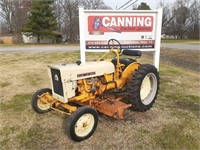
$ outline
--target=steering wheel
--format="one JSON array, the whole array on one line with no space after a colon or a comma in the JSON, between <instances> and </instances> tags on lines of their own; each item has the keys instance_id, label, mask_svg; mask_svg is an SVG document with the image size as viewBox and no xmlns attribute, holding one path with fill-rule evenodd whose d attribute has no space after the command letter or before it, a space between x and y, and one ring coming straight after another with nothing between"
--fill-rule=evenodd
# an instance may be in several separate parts
<instances>
[{"instance_id":1,"label":"steering wheel","mask_svg":"<svg viewBox=\"0 0 200 150\"><path fill-rule=\"evenodd\" d=\"M108 42L109 49L111 47L115 48L113 47L115 47L119 48L121 52L121 45L119 41L115 39L110 39ZM117 43L117 45L114 44ZM112 41L112 45L111 43Z\"/></svg>"}]
</instances>

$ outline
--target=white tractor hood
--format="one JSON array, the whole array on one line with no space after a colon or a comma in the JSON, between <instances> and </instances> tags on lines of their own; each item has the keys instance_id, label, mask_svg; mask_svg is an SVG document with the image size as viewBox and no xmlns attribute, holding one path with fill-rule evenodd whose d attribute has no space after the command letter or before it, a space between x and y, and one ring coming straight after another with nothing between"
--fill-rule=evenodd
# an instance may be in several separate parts
<instances>
[{"instance_id":1,"label":"white tractor hood","mask_svg":"<svg viewBox=\"0 0 200 150\"><path fill-rule=\"evenodd\" d=\"M98 61L100 62L87 62L84 64L76 65L78 64L70 64L52 65L48 66L52 69L60 70L61 78L62 82L67 82L81 79L94 77L101 76L105 74L110 74L114 72L115 70L115 68L112 62L102 61Z\"/></svg>"}]
</instances>

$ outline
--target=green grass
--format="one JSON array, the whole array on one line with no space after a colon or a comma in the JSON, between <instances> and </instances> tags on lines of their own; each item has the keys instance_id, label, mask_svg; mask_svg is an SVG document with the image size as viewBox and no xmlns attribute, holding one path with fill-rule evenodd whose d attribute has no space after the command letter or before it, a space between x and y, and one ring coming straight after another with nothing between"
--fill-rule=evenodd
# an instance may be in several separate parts
<instances>
[{"instance_id":1,"label":"green grass","mask_svg":"<svg viewBox=\"0 0 200 150\"><path fill-rule=\"evenodd\" d=\"M193 103L198 104L199 100L200 102L200 97L195 95L188 95L177 93L172 94L174 95L165 95L167 99L178 101L181 100L179 101Z\"/></svg>"},{"instance_id":2,"label":"green grass","mask_svg":"<svg viewBox=\"0 0 200 150\"><path fill-rule=\"evenodd\" d=\"M164 125L160 133L154 134L154 136L153 137L157 145L158 145L162 148L160 149L199 149L199 139L195 138L196 137L184 131L188 122L184 122L181 124L174 123L169 125Z\"/></svg>"},{"instance_id":3,"label":"green grass","mask_svg":"<svg viewBox=\"0 0 200 150\"><path fill-rule=\"evenodd\" d=\"M4 103L0 103L0 109L1 111L5 111L12 110L13 113L20 112L21 112L26 109L27 105L31 104L30 103L31 98L32 96L32 92L31 94L29 93L24 93L20 94L16 94L12 99L13 100Z\"/></svg>"},{"instance_id":4,"label":"green grass","mask_svg":"<svg viewBox=\"0 0 200 150\"><path fill-rule=\"evenodd\" d=\"M176 39L178 40L174 39L176 40L168 39L163 39L162 38L161 43L191 43L200 44L200 41L198 40L189 40L191 39L185 40L180 40Z\"/></svg>"},{"instance_id":5,"label":"green grass","mask_svg":"<svg viewBox=\"0 0 200 150\"><path fill-rule=\"evenodd\" d=\"M4 127L3 130L0 131L0 136L3 138L1 142L0 141L0 146L1 148L5 148L6 150L7 145L10 141L11 139L9 137L10 135L18 130L19 130L19 126L14 126L16 127Z\"/></svg>"},{"instance_id":6,"label":"green grass","mask_svg":"<svg viewBox=\"0 0 200 150\"><path fill-rule=\"evenodd\" d=\"M42 76L40 74L36 73L29 73L25 74L24 80L28 83L26 84L29 84L33 86L35 86L41 83L42 80L40 76Z\"/></svg>"},{"instance_id":7,"label":"green grass","mask_svg":"<svg viewBox=\"0 0 200 150\"><path fill-rule=\"evenodd\" d=\"M38 149L39 146L40 148L41 140L43 144L44 142L44 145L48 145L46 147L52 148L51 147L50 145L56 141L55 139L51 140L53 139L49 136L48 135L49 132L54 132L50 129L41 127L39 124L35 124L32 126L27 131L23 131L18 135L17 135L15 139L19 142L20 146L21 147L27 149Z\"/></svg>"},{"instance_id":8,"label":"green grass","mask_svg":"<svg viewBox=\"0 0 200 150\"><path fill-rule=\"evenodd\" d=\"M1 89L2 88L10 86L12 84L9 82L3 82L1 83L0 84Z\"/></svg>"},{"instance_id":9,"label":"green grass","mask_svg":"<svg viewBox=\"0 0 200 150\"><path fill-rule=\"evenodd\" d=\"M40 62L49 63L50 63L61 60L66 63L74 63L78 60L79 60L80 53L77 51L78 52L68 53L70 52L64 53L52 53L50 54L45 52L41 55L35 54L33 54L27 57L25 60L29 61L32 60Z\"/></svg>"},{"instance_id":10,"label":"green grass","mask_svg":"<svg viewBox=\"0 0 200 150\"><path fill-rule=\"evenodd\" d=\"M0 47L6 47L19 46L24 46L24 44L0 44Z\"/></svg>"},{"instance_id":11,"label":"green grass","mask_svg":"<svg viewBox=\"0 0 200 150\"><path fill-rule=\"evenodd\" d=\"M199 115L199 105L200 97L195 95L187 95L172 93L174 94L168 95L166 95L165 98L169 100L170 102L171 100L171 106L168 106L171 108L178 109L186 111L189 111L198 117Z\"/></svg>"}]
</instances>

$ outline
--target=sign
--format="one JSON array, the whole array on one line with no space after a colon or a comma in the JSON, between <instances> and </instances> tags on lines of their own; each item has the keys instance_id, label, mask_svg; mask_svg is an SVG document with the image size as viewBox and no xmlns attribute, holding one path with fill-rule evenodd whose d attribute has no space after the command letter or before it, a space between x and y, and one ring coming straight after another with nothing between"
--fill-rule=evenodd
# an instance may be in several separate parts
<instances>
[{"instance_id":1,"label":"sign","mask_svg":"<svg viewBox=\"0 0 200 150\"><path fill-rule=\"evenodd\" d=\"M89 33L99 31L103 33L106 32L115 32L119 33L126 32L152 32L153 26L153 16L88 16L88 29Z\"/></svg>"},{"instance_id":2,"label":"sign","mask_svg":"<svg viewBox=\"0 0 200 150\"><path fill-rule=\"evenodd\" d=\"M150 51L154 52L154 65L159 69L160 45L161 30L162 16L162 9L154 10L95 10L86 10L85 11L83 7L79 7L79 20L80 38L81 56L81 60L83 64L85 61L85 52L101 52L105 51L109 49L108 44L108 39L116 39L121 43L122 49L135 49L143 51Z\"/></svg>"}]
</instances>

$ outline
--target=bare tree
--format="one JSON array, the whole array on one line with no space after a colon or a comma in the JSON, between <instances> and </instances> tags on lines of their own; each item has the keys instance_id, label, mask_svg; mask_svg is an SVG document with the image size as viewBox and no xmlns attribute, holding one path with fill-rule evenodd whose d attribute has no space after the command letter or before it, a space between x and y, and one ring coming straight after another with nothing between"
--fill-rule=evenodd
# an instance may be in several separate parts
<instances>
[{"instance_id":1,"label":"bare tree","mask_svg":"<svg viewBox=\"0 0 200 150\"><path fill-rule=\"evenodd\" d=\"M189 19L190 13L190 11L187 5L188 5L188 4L187 0L183 1L180 1L176 0L178 1L174 4L178 7L173 10L175 22L176 24L176 34L177 34L179 38L182 38L180 39L184 38L184 34L188 31L190 23L190 17Z\"/></svg>"},{"instance_id":2,"label":"bare tree","mask_svg":"<svg viewBox=\"0 0 200 150\"><path fill-rule=\"evenodd\" d=\"M58 30L61 31L62 31L62 30L64 27L66 22L64 16L65 16L65 12L63 8L64 2L63 0L55 0L54 4L54 8L56 17L58 24Z\"/></svg>"},{"instance_id":3,"label":"bare tree","mask_svg":"<svg viewBox=\"0 0 200 150\"><path fill-rule=\"evenodd\" d=\"M7 26L6 26L8 31L7 33L15 34L17 35L21 33L20 29L24 24L27 20L27 13L29 8L31 4L31 0L25 0L27 1L21 0L16 1L14 0L0 0L0 6L1 12L0 10L0 15L3 19Z\"/></svg>"},{"instance_id":4,"label":"bare tree","mask_svg":"<svg viewBox=\"0 0 200 150\"><path fill-rule=\"evenodd\" d=\"M168 35L172 35L182 39L183 38L199 38L199 22L200 6L198 0L176 0L176 2L170 5L166 4L164 1L160 4L163 6L163 15L162 32Z\"/></svg>"},{"instance_id":5,"label":"bare tree","mask_svg":"<svg viewBox=\"0 0 200 150\"><path fill-rule=\"evenodd\" d=\"M67 35L68 36L68 40L71 42L75 41L76 38L79 33L78 15L78 9L79 1L77 0L64 0L63 5L62 3L64 13L63 14L63 18L65 21L64 26L63 24L64 29L63 29Z\"/></svg>"},{"instance_id":6,"label":"bare tree","mask_svg":"<svg viewBox=\"0 0 200 150\"><path fill-rule=\"evenodd\" d=\"M0 0L0 6L1 10L0 15L4 20L7 24L7 29L9 33L13 33L13 28L12 21L11 17L13 12L12 6L10 2L6 0Z\"/></svg>"},{"instance_id":7,"label":"bare tree","mask_svg":"<svg viewBox=\"0 0 200 150\"><path fill-rule=\"evenodd\" d=\"M102 0L80 0L80 4L82 5L87 9L111 9L109 6L105 5L104 1Z\"/></svg>"},{"instance_id":8,"label":"bare tree","mask_svg":"<svg viewBox=\"0 0 200 150\"><path fill-rule=\"evenodd\" d=\"M59 30L64 33L67 37L66 37L69 42L73 42L78 39L77 38L79 34L79 23L78 6L84 6L85 9L112 9L106 5L105 4L103 1L104 0L55 0L54 5L55 9L55 13L57 17L57 19L59 26Z\"/></svg>"},{"instance_id":9,"label":"bare tree","mask_svg":"<svg viewBox=\"0 0 200 150\"><path fill-rule=\"evenodd\" d=\"M189 10L190 8L190 25L189 29L187 33L189 38L195 39L199 39L200 38L199 36L200 30L199 32L200 24L200 2L197 0L193 0L191 4Z\"/></svg>"},{"instance_id":10,"label":"bare tree","mask_svg":"<svg viewBox=\"0 0 200 150\"><path fill-rule=\"evenodd\" d=\"M169 24L172 20L173 20L174 16L172 12L172 7L170 7L170 4L163 0L164 1L160 1L160 6L163 7L163 11L162 24L162 33L166 34L165 33L169 30L167 29Z\"/></svg>"},{"instance_id":11,"label":"bare tree","mask_svg":"<svg viewBox=\"0 0 200 150\"><path fill-rule=\"evenodd\" d=\"M5 23L6 22L1 20L0 25L0 35L4 35L8 33L8 31L7 24Z\"/></svg>"}]
</instances>

